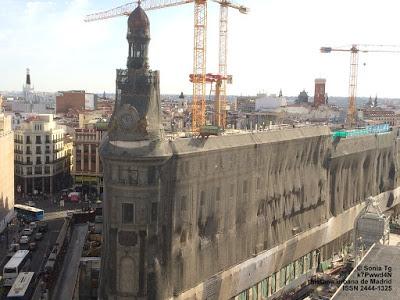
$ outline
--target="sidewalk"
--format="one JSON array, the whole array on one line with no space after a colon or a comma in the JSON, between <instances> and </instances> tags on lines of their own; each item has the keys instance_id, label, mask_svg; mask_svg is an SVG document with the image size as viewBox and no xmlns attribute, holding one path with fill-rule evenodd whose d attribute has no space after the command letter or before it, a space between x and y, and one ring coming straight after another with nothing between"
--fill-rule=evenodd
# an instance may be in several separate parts
<instances>
[{"instance_id":1,"label":"sidewalk","mask_svg":"<svg viewBox=\"0 0 400 300\"><path fill-rule=\"evenodd\" d=\"M16 218L14 218L7 228L0 234L0 267L4 267L3 266L8 258L7 257L9 246L11 244L14 242L18 242L19 234L18 230L19 226L18 222ZM7 234L8 236L8 242L7 239Z\"/></svg>"}]
</instances>

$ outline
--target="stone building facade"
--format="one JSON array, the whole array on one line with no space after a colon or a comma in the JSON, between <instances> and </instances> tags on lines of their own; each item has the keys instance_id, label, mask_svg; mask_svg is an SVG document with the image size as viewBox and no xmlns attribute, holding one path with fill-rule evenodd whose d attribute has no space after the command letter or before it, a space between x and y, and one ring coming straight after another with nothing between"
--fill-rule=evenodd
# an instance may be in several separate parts
<instances>
[{"instance_id":1,"label":"stone building facade","mask_svg":"<svg viewBox=\"0 0 400 300\"><path fill-rule=\"evenodd\" d=\"M56 113L59 114L63 113L67 113L69 109L72 109L77 111L84 110L85 108L85 91L77 90L79 91L63 91L58 93L56 97Z\"/></svg>"},{"instance_id":2,"label":"stone building facade","mask_svg":"<svg viewBox=\"0 0 400 300\"><path fill-rule=\"evenodd\" d=\"M103 168L99 153L99 147L103 137L107 130L108 120L104 119L95 120L83 126L83 128L75 128L74 131L73 142L74 140L73 149L73 165L72 174L75 185L82 185L82 188L89 193L93 193L93 190L97 190L97 194L103 193Z\"/></svg>"},{"instance_id":3,"label":"stone building facade","mask_svg":"<svg viewBox=\"0 0 400 300\"><path fill-rule=\"evenodd\" d=\"M160 125L159 74L148 69L147 53L150 36L148 18L139 6L128 18L128 32L129 52L127 69L117 71L117 97L107 136L103 140L100 149L104 172L103 237L100 283L100 299L256 299L278 296L291 286L305 280L314 274L319 263L327 260L350 245L354 220L363 207L363 202L367 196L376 196L385 211L400 204L400 191L398 187L399 151L397 147L398 131L333 142L328 126L310 127L202 138L181 138L169 141L165 140Z\"/></svg>"},{"instance_id":4,"label":"stone building facade","mask_svg":"<svg viewBox=\"0 0 400 300\"><path fill-rule=\"evenodd\" d=\"M66 187L70 184L70 156L64 145L66 131L64 126L58 125L51 114L43 114L41 115L33 115L21 123L15 130L15 173L16 191L20 196L28 194L35 194L39 193L52 194Z\"/></svg>"},{"instance_id":5,"label":"stone building facade","mask_svg":"<svg viewBox=\"0 0 400 300\"><path fill-rule=\"evenodd\" d=\"M14 138L12 128L12 120L11 116L4 115L0 111L0 182L0 233L4 230L7 224L11 219L13 214L14 198L14 175L13 177L14 169Z\"/></svg>"}]
</instances>

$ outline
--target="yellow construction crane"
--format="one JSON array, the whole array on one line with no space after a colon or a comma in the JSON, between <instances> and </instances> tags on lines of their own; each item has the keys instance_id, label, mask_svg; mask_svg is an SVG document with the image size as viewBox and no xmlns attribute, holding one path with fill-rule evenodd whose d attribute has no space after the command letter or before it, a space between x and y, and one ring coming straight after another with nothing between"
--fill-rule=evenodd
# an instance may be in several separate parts
<instances>
[{"instance_id":1,"label":"yellow construction crane","mask_svg":"<svg viewBox=\"0 0 400 300\"><path fill-rule=\"evenodd\" d=\"M321 53L342 52L350 52L350 67L349 90L349 95L347 116L346 123L347 126L350 127L357 125L357 119L356 96L357 89L358 69L358 54L361 52L365 53L372 52L400 53L400 51L396 50L389 50L399 46L387 45L358 45L354 44L349 48L343 48L321 47L320 49Z\"/></svg>"},{"instance_id":2,"label":"yellow construction crane","mask_svg":"<svg viewBox=\"0 0 400 300\"><path fill-rule=\"evenodd\" d=\"M215 125L224 128L226 127L226 100L227 90L226 85L232 81L232 76L228 76L227 71L227 57L228 21L228 8L232 8L237 9L240 13L245 14L249 13L249 8L243 6L235 4L228 0L222 0L218 1L213 1L220 4L219 36L219 62L218 73L220 80L216 82L215 104L214 113L215 114L214 119Z\"/></svg>"},{"instance_id":3,"label":"yellow construction crane","mask_svg":"<svg viewBox=\"0 0 400 300\"><path fill-rule=\"evenodd\" d=\"M139 4L146 11L181 5L183 4L194 3L194 38L193 73L191 79L193 86L192 111L192 131L199 131L199 128L205 124L206 99L206 58L207 36L207 0L144 0L130 3L105 11L87 15L84 21L88 22L111 18L124 15L129 15ZM234 8L238 10L242 13L247 13L249 8L233 3L228 0L210 0L221 5L220 18L219 72L222 78L227 78L226 72L227 68L226 58L227 48L227 37L228 7ZM215 113L218 115L218 124L224 127L225 122L226 92L226 80L221 80L220 94L216 99L218 112Z\"/></svg>"}]
</instances>

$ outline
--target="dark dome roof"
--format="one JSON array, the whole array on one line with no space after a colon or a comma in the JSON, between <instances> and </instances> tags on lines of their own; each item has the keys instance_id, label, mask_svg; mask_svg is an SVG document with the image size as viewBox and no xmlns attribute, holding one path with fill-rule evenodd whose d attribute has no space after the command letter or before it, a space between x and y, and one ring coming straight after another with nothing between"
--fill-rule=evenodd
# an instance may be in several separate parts
<instances>
[{"instance_id":1,"label":"dark dome roof","mask_svg":"<svg viewBox=\"0 0 400 300\"><path fill-rule=\"evenodd\" d=\"M130 14L130 15L128 19L128 25L130 29L131 32L133 33L138 30L143 30L147 33L149 33L149 29L150 25L149 20L144 10L139 6Z\"/></svg>"}]
</instances>

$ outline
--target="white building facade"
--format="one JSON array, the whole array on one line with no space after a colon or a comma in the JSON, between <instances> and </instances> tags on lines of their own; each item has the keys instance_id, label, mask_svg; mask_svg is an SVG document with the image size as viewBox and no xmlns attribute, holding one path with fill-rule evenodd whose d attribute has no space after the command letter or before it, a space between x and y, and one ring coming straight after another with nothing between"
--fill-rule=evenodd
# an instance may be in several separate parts
<instances>
[{"instance_id":1,"label":"white building facade","mask_svg":"<svg viewBox=\"0 0 400 300\"><path fill-rule=\"evenodd\" d=\"M68 186L70 180L69 167L69 160L64 147L65 126L58 125L51 114L33 115L24 121L15 129L15 172L16 190L18 194L22 196L28 194L53 194Z\"/></svg>"}]
</instances>

